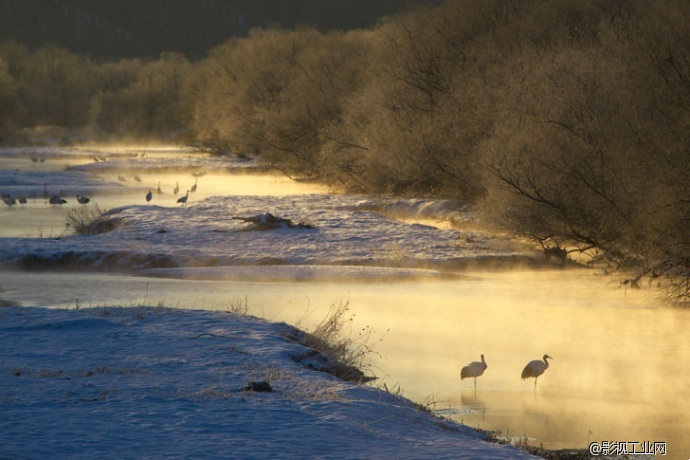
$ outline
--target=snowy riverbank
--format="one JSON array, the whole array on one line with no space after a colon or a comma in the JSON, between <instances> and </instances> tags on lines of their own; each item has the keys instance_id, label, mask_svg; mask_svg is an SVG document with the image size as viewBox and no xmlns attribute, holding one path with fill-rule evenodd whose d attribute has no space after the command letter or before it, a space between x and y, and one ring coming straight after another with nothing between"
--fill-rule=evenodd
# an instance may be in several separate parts
<instances>
[{"instance_id":1,"label":"snowy riverbank","mask_svg":"<svg viewBox=\"0 0 690 460\"><path fill-rule=\"evenodd\" d=\"M168 152L126 150L115 153L84 149L3 149L0 154L12 169L0 170L0 192L13 199L25 198L29 203L0 207L0 214L6 225L22 223L26 237L7 237L0 247L0 267L111 270L134 272L144 269L180 267L214 267L270 265L334 265L448 269L541 264L544 258L534 248L484 232L472 230L472 215L462 203L448 200L404 199L322 193L258 195L248 182L242 182L243 171L260 168L250 162L212 157L182 151ZM75 235L71 226L62 233L46 232L48 219L56 219L64 226L67 211L86 212L96 204L91 216L109 208L110 231L101 234ZM252 218L267 213L310 227L263 231L235 217ZM51 205L46 197L57 194L68 202L62 206ZM90 196L92 202L82 207L74 198L77 194ZM177 199L196 186L185 203L178 203ZM240 183L240 194L230 193L234 183ZM152 201L147 202L144 196L152 189ZM35 216L44 216L44 222L33 223ZM174 185L180 189L177 194L170 193ZM34 162L35 158L46 159L44 163ZM107 161L90 160L107 157Z\"/></svg>"},{"instance_id":2,"label":"snowy riverbank","mask_svg":"<svg viewBox=\"0 0 690 460\"><path fill-rule=\"evenodd\" d=\"M305 367L318 362L297 339L301 333L290 326L228 313L147 308L101 308L74 310L15 307L0 308L0 411L0 457L5 458L436 458L512 459L529 457L515 448L486 442L471 428L418 411L409 401L374 388L341 381L328 374ZM239 391L251 381L268 381L273 392Z\"/></svg>"},{"instance_id":3,"label":"snowy riverbank","mask_svg":"<svg viewBox=\"0 0 690 460\"><path fill-rule=\"evenodd\" d=\"M299 334L292 326L219 312L141 308L45 309L33 302L0 308L0 411L0 458L525 458L520 450L485 442L475 430L415 409L410 401L375 388L343 382L293 359L309 352L293 338ZM6 235L0 246L0 268L118 272L170 278L247 281L438 279L454 276L447 269L541 263L537 250L472 229L472 217L461 203L439 200L381 198L333 194L325 191L284 193L285 184L274 194L255 190L246 175L257 165L179 150L3 149L0 192L18 203L0 207ZM76 234L64 225L66 212L87 209L95 203L110 210L106 217L116 224L105 234ZM281 228L265 232L236 217L250 218L268 213L311 228ZM273 393L240 392L251 381L269 381ZM176 201L194 184L200 187L185 204ZM68 201L62 206L50 204L47 197L57 194ZM89 195L92 203L82 206L75 201L75 194ZM144 197L151 189L153 197L149 203Z\"/></svg>"}]
</instances>

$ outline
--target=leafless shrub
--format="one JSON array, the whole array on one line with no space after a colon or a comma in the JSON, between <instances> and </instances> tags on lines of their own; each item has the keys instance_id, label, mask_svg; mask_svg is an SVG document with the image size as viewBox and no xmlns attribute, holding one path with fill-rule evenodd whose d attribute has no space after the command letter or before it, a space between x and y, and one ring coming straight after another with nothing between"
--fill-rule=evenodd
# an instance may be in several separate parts
<instances>
[{"instance_id":1,"label":"leafless shrub","mask_svg":"<svg viewBox=\"0 0 690 460\"><path fill-rule=\"evenodd\" d=\"M115 217L102 210L97 204L90 204L69 210L66 215L67 226L72 228L77 234L94 235L106 233L121 227L124 225L124 220L120 217Z\"/></svg>"},{"instance_id":2,"label":"leafless shrub","mask_svg":"<svg viewBox=\"0 0 690 460\"><path fill-rule=\"evenodd\" d=\"M304 345L329 358L332 362L324 363L321 369L346 380L364 382L372 380L376 377L365 376L364 371L371 371L371 365L369 359L372 354L378 354L374 347L385 338L385 332L382 337L374 338L376 331L368 325L354 334L350 327L353 320L353 315L348 315L349 309L349 301L343 299L337 304L333 304L325 318L319 323L311 333L306 333L302 340ZM316 357L308 355L302 358L308 359Z\"/></svg>"}]
</instances>

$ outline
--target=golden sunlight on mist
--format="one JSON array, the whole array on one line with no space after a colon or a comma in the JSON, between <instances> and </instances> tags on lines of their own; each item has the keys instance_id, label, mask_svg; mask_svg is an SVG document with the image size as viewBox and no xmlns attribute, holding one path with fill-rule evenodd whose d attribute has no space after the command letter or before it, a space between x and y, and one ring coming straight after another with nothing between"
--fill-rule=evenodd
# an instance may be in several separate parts
<instances>
[{"instance_id":1,"label":"golden sunlight on mist","mask_svg":"<svg viewBox=\"0 0 690 460\"><path fill-rule=\"evenodd\" d=\"M500 431L507 437L527 437L550 448L585 447L587 441L622 437L644 440L655 434L658 441L677 430L677 418L685 418L690 408L690 369L682 364L690 349L690 336L682 332L690 327L690 312L657 307L649 292L624 290L608 280L585 271L487 274L453 283L415 283L391 287L395 292L377 286L364 286L349 297L361 321L380 330L391 329L378 348L384 358L375 362L389 388L400 385L405 395L419 401L432 402L435 409L446 409L451 417L476 427ZM520 372L528 361L541 358L546 352L554 358L534 389L534 379L520 380ZM473 387L473 379L459 380L461 366L478 359L483 352L489 367L477 381L477 391ZM395 381L386 380L386 369L394 368Z\"/></svg>"}]
</instances>

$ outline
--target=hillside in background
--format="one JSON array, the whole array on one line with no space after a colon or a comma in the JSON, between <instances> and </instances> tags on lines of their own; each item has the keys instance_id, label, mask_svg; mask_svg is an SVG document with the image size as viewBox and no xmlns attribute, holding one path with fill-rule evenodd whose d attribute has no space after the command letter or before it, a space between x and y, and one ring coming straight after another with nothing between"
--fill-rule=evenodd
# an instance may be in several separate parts
<instances>
[{"instance_id":1,"label":"hillside in background","mask_svg":"<svg viewBox=\"0 0 690 460\"><path fill-rule=\"evenodd\" d=\"M369 27L375 24L380 17L393 14L410 4L441 4L440 0L311 0L120 0L116 1L98 0L0 0L0 41L12 39L33 48L52 43L76 52L108 58L155 56L164 51L179 51L191 59L202 58L207 50L235 36L245 36L250 28L278 25L288 28L307 23L323 31L334 29L345 30Z\"/></svg>"}]
</instances>

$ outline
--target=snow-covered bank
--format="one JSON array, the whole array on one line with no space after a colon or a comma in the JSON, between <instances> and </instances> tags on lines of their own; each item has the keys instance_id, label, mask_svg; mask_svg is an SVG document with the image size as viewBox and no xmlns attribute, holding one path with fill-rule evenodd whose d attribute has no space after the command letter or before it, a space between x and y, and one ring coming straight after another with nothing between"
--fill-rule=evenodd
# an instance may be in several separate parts
<instances>
[{"instance_id":1,"label":"snow-covered bank","mask_svg":"<svg viewBox=\"0 0 690 460\"><path fill-rule=\"evenodd\" d=\"M4 196L29 198L29 205L0 206L0 218L28 226L22 233L15 229L13 235L43 235L42 229L32 229L29 217L46 213L52 220L62 209L49 203L45 197L60 194L69 200L68 209L80 208L73 198L78 194L91 196L93 205L101 200L120 203L107 215L120 223L115 230L98 235L74 235L69 228L62 237L51 230L49 238L6 237L0 247L0 267L92 269L130 271L157 268L221 267L245 265L340 265L443 269L494 267L539 264L540 255L532 248L470 228L472 213L461 203L445 200L405 199L317 193L293 195L224 194L239 182L237 172L262 169L261 165L245 160L210 156L181 149L151 149L131 147L111 150L84 148L21 148L0 150L0 156L13 162L14 167L0 170L0 191ZM203 192L192 193L186 204L177 203L177 197L161 191L150 203L145 200L145 194L166 178L187 187L200 180ZM314 228L288 228L260 232L235 217L251 217L266 213ZM426 225L436 222L453 222L462 226ZM170 192L170 182L163 189Z\"/></svg>"},{"instance_id":2,"label":"snow-covered bank","mask_svg":"<svg viewBox=\"0 0 690 460\"><path fill-rule=\"evenodd\" d=\"M363 197L316 195L300 195L283 197L235 196L213 197L183 206L167 207L148 205L131 205L109 211L108 218L120 221L117 229L98 235L71 235L60 238L6 238L0 250L0 264L34 268L44 266L132 270L167 267L181 267L251 265L368 265L415 268L455 268L489 261L496 264L529 263L537 256L536 252L526 247L484 234L402 222L372 211L359 211ZM290 228L267 231L254 231L250 224L232 218L238 216L254 216L267 212L292 221L309 223L311 229Z\"/></svg>"},{"instance_id":3,"label":"snow-covered bank","mask_svg":"<svg viewBox=\"0 0 690 460\"><path fill-rule=\"evenodd\" d=\"M301 332L285 324L267 322L230 313L144 308L65 310L35 308L7 307L0 309L0 411L0 457L7 458L441 458L510 459L529 457L515 448L485 442L473 429L416 410L409 401L374 388L341 381L325 373L307 369L302 358L312 354L297 340ZM251 381L268 381L274 392L239 391Z\"/></svg>"},{"instance_id":4,"label":"snow-covered bank","mask_svg":"<svg viewBox=\"0 0 690 460\"><path fill-rule=\"evenodd\" d=\"M155 174L184 171L199 175L210 173L221 173L231 171L236 172L248 172L267 171L271 168L245 159L209 156L198 152L181 150L173 152L161 150L154 150L138 149L123 153L107 154L97 152L95 158L102 158L102 160L70 167L70 170L97 173L140 171L150 174Z\"/></svg>"},{"instance_id":5,"label":"snow-covered bank","mask_svg":"<svg viewBox=\"0 0 690 460\"><path fill-rule=\"evenodd\" d=\"M295 330L289 326L215 312L129 308L62 310L11 307L0 309L0 411L0 458L520 458L523 452L484 442L476 431L413 409L409 401L370 387L346 383L294 361L291 356L306 354L303 346L294 341ZM332 194L324 187L305 192L281 186L258 191L249 185L256 164L180 151L55 149L18 149L1 152L0 191L10 197L29 197L28 204L0 205L0 222L26 225L26 232L8 232L0 242L0 268L102 271L120 271L158 277L234 281L435 280L462 277L442 270L479 266L539 263L538 253L527 247L470 229L426 224L436 220L465 222L466 210L457 203L438 200L412 200ZM73 199L76 194L88 194L95 204L114 203L104 218L118 222L106 233L86 235L38 231L39 237L14 237L35 234L42 222L29 217L48 216L64 228L65 211L85 209ZM268 213L305 226L264 230L235 217L250 218ZM238 392L251 381L265 381L273 386L273 393ZM60 193L70 200L65 206L51 205L45 197ZM200 189L183 204L176 200L198 180ZM53 299L25 302L25 306L56 305ZM51 292L40 280L24 289ZM74 305L89 305L77 296ZM145 197L150 190L154 192L150 203Z\"/></svg>"}]
</instances>

